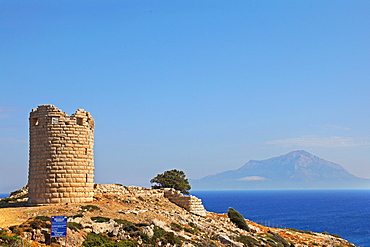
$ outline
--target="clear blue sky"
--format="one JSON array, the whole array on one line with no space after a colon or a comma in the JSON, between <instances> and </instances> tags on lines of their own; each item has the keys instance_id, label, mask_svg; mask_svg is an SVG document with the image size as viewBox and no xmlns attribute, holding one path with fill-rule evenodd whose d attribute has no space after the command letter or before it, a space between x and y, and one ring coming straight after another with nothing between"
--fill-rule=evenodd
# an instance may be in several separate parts
<instances>
[{"instance_id":1,"label":"clear blue sky","mask_svg":"<svg viewBox=\"0 0 370 247\"><path fill-rule=\"evenodd\" d=\"M199 178L227 170L238 168L251 159L260 160L284 154L290 151L302 149L327 160L338 163L357 176L370 178L370 1L297 1L223 0L193 1L189 0L107 1L28 1L0 0L0 192L8 192L23 186L27 182L28 164L28 119L30 110L42 104L52 104L71 115L80 107L90 112L96 121L95 136L95 181L99 183L117 183L150 187L149 180L159 173L174 168L184 170L188 178Z\"/></svg>"}]
</instances>

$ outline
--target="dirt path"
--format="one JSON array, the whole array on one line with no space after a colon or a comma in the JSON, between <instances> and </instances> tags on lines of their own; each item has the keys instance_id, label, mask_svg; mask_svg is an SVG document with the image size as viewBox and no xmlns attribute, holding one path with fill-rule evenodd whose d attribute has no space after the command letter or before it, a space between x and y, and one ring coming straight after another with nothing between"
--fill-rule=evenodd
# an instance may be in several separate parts
<instances>
[{"instance_id":1,"label":"dirt path","mask_svg":"<svg viewBox=\"0 0 370 247\"><path fill-rule=\"evenodd\" d=\"M4 227L13 225L17 225L22 223L30 217L32 217L32 210L31 208L21 207L12 207L8 208L0 208L0 227Z\"/></svg>"}]
</instances>

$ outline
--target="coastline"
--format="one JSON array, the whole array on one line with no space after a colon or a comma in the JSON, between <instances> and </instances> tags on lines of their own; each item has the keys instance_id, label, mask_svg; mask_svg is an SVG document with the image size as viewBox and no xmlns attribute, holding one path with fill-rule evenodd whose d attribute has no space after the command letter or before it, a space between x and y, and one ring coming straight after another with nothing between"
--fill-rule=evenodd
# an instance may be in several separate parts
<instances>
[{"instance_id":1,"label":"coastline","mask_svg":"<svg viewBox=\"0 0 370 247\"><path fill-rule=\"evenodd\" d=\"M191 193L198 197L202 200L206 210L218 213L225 213L230 206L239 211L244 217L255 222L264 223L266 222L271 225L277 225L281 227L320 232L326 231L333 234L337 234L351 242L360 246L369 247L370 239L370 226L366 219L370 218L370 190L366 189L357 190L263 190L243 191L239 190L229 191L224 190L220 191L192 191Z\"/></svg>"},{"instance_id":2,"label":"coastline","mask_svg":"<svg viewBox=\"0 0 370 247\"><path fill-rule=\"evenodd\" d=\"M81 246L87 231L96 234L106 233L115 234L122 232L124 238L130 233L121 228L115 219L128 221L140 228L142 232L160 228L169 236L173 236L187 246L194 246L191 241L197 241L196 245L204 243L220 246L242 246L241 241L253 241L263 245L271 241L275 243L294 243L297 247L316 245L323 246L329 242L333 246L354 246L345 240L329 233L322 233L285 228L285 229L264 226L247 219L248 224L252 231L250 232L237 228L229 219L227 215L216 213L208 209L205 216L196 215L176 205L164 196L164 191L137 187L120 186L116 185L99 185L99 189L95 192L94 201L88 204L97 206L100 211L90 212L80 210L86 203L62 205L49 205L34 207L20 207L10 204L4 208L0 209L3 221L2 226L18 225L27 220L35 220L34 216L41 216L64 215L70 217L71 221L81 225L81 230L72 229L68 230L75 237L79 237L80 241L72 246ZM94 223L92 218L103 218L109 221L105 223ZM135 233L130 240L142 242ZM6 221L7 217L11 217L14 223L10 224L10 218ZM32 235L30 241L37 237ZM122 235L113 235L117 237ZM298 243L297 239L301 239Z\"/></svg>"}]
</instances>

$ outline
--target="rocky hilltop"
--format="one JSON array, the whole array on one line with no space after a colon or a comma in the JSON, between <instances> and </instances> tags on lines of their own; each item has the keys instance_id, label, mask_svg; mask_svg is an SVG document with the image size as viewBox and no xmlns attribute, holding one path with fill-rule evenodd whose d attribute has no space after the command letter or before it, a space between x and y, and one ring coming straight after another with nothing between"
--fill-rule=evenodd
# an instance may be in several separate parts
<instances>
[{"instance_id":1,"label":"rocky hilltop","mask_svg":"<svg viewBox=\"0 0 370 247\"><path fill-rule=\"evenodd\" d=\"M239 189L332 189L363 189L370 188L370 179L365 179L357 177L351 174L340 165L323 159L309 153L303 150L298 150L276 157L259 161L253 159L238 169L222 172L214 175L210 175L197 180L191 180L192 188L196 190Z\"/></svg>"},{"instance_id":2,"label":"rocky hilltop","mask_svg":"<svg viewBox=\"0 0 370 247\"><path fill-rule=\"evenodd\" d=\"M356 246L337 236L326 233L316 233L291 229L268 228L247 220L250 231L239 229L226 215L208 212L199 204L200 200L194 197L190 199L184 197L177 192L161 190L113 184L111 185L95 185L94 201L90 203L54 205L31 207L27 206L27 191L21 190L12 194L11 198L2 199L0 205L0 246L43 246L50 245L50 217L58 215L68 216L67 238L53 238L51 246L68 246L72 247L83 246L179 246L187 247L198 246L232 246L237 247L262 246L266 247L341 246ZM187 201L192 201L195 206L186 209L177 205L186 205Z\"/></svg>"}]
</instances>

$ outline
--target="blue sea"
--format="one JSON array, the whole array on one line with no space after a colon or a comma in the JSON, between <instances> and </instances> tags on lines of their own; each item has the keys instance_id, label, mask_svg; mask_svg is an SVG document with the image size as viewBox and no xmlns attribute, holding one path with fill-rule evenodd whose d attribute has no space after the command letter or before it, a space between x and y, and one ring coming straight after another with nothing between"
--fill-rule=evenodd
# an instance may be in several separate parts
<instances>
[{"instance_id":1,"label":"blue sea","mask_svg":"<svg viewBox=\"0 0 370 247\"><path fill-rule=\"evenodd\" d=\"M11 194L7 193L0 193L0 199L3 198L7 197Z\"/></svg>"},{"instance_id":2,"label":"blue sea","mask_svg":"<svg viewBox=\"0 0 370 247\"><path fill-rule=\"evenodd\" d=\"M279 227L292 228L316 232L326 232L339 235L343 238L358 246L370 247L370 190L287 190L283 191L191 191L191 194L201 199L206 209L209 211L217 213L227 213L229 206L238 211L247 219L273 227Z\"/></svg>"}]
</instances>

